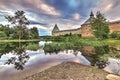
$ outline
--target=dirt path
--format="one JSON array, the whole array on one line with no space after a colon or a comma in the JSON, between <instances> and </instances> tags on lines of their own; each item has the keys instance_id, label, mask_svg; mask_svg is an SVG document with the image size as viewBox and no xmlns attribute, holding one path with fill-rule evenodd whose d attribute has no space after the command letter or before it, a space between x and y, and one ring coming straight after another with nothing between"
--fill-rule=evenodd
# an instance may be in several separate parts
<instances>
[{"instance_id":1,"label":"dirt path","mask_svg":"<svg viewBox=\"0 0 120 80\"><path fill-rule=\"evenodd\" d=\"M72 62L65 62L56 66L54 66L46 70L39 73L37 73L34 75L28 77L23 80L105 80L105 78L107 74L105 71L98 69L94 67L82 65L78 63Z\"/></svg>"}]
</instances>

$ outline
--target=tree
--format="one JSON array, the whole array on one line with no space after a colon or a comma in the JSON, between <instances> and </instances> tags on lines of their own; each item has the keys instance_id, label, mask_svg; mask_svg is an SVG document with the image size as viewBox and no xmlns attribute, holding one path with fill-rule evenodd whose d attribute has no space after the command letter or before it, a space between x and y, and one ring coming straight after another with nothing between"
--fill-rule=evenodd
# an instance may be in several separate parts
<instances>
[{"instance_id":1,"label":"tree","mask_svg":"<svg viewBox=\"0 0 120 80\"><path fill-rule=\"evenodd\" d=\"M93 32L96 38L100 39L104 39L108 38L109 31L109 27L107 22L103 15L99 12L97 12L96 17L95 19L91 21L91 24Z\"/></svg>"},{"instance_id":2,"label":"tree","mask_svg":"<svg viewBox=\"0 0 120 80\"><path fill-rule=\"evenodd\" d=\"M13 25L14 25L15 31L16 29L16 33L18 36L19 40L22 39L25 34L23 33L27 31L27 30L26 26L29 25L29 21L27 19L24 14L26 12L22 11L16 11L14 16L5 16L5 17L8 21L9 22ZM27 35L26 34L26 36L27 36Z\"/></svg>"},{"instance_id":3,"label":"tree","mask_svg":"<svg viewBox=\"0 0 120 80\"><path fill-rule=\"evenodd\" d=\"M34 39L37 39L39 36L38 31L36 27L34 27L29 30L30 32L29 31L29 36Z\"/></svg>"},{"instance_id":4,"label":"tree","mask_svg":"<svg viewBox=\"0 0 120 80\"><path fill-rule=\"evenodd\" d=\"M0 39L5 39L7 37L5 33L2 31L0 31Z\"/></svg>"},{"instance_id":5,"label":"tree","mask_svg":"<svg viewBox=\"0 0 120 80\"><path fill-rule=\"evenodd\" d=\"M0 31L4 32L5 33L7 38L9 37L11 30L8 26L0 24Z\"/></svg>"}]
</instances>

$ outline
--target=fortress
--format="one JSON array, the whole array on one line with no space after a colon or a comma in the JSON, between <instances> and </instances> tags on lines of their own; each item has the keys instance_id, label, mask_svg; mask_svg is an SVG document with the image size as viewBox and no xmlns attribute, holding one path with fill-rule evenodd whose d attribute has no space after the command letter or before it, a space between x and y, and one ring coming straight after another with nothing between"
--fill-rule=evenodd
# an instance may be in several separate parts
<instances>
[{"instance_id":1,"label":"fortress","mask_svg":"<svg viewBox=\"0 0 120 80\"><path fill-rule=\"evenodd\" d=\"M91 28L90 21L91 23L91 20L95 19L93 12L91 12L89 18L82 24L80 28L69 30L59 30L59 29L56 23L55 26L52 31L52 36L56 36L68 34L79 34L82 36L80 37L87 38L94 37L93 32ZM120 34L120 21L117 21L113 22L109 22L109 25L110 33L115 32L119 34Z\"/></svg>"}]
</instances>

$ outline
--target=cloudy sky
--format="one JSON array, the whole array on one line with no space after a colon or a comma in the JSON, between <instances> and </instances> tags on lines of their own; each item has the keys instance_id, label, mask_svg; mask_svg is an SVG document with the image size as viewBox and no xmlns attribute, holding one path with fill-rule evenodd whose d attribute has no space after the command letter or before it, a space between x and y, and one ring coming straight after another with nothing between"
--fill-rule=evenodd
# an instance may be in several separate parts
<instances>
[{"instance_id":1,"label":"cloudy sky","mask_svg":"<svg viewBox=\"0 0 120 80\"><path fill-rule=\"evenodd\" d=\"M28 19L29 19L30 23L29 28L34 27L34 26L37 27L40 35L50 35L53 28L55 24L58 24L58 27L62 30L66 29L70 29L79 28L81 24L89 18L89 15L92 10L95 14L97 11L101 11L107 19L107 20L112 21L120 20L120 0L0 0L0 23L6 25L9 23L5 20L4 16L10 15L13 16L15 11L20 10L26 11L25 12L25 14Z\"/></svg>"}]
</instances>

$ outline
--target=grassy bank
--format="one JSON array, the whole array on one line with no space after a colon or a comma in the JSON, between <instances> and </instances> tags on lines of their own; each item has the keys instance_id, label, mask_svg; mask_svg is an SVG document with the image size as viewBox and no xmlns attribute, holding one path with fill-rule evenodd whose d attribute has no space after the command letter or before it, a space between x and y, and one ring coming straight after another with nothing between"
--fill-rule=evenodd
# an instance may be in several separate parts
<instances>
[{"instance_id":1,"label":"grassy bank","mask_svg":"<svg viewBox=\"0 0 120 80\"><path fill-rule=\"evenodd\" d=\"M27 40L19 40L15 39L17 40L0 40L0 42L31 42L36 41L40 41L40 39L33 39L29 40L31 39Z\"/></svg>"},{"instance_id":2,"label":"grassy bank","mask_svg":"<svg viewBox=\"0 0 120 80\"><path fill-rule=\"evenodd\" d=\"M111 39L99 40L96 38L82 38L78 35L72 35L70 36L62 36L52 37L52 39L53 43L47 44L45 45L43 49L47 52L58 52L64 50L71 49L76 50L80 50L81 48L81 46L91 46L96 47L109 45L112 46L116 46L120 47L120 41L119 40Z\"/></svg>"},{"instance_id":3,"label":"grassy bank","mask_svg":"<svg viewBox=\"0 0 120 80\"><path fill-rule=\"evenodd\" d=\"M57 52L70 49L77 50L81 50L81 47L84 46L95 46L93 47L101 46L105 46L109 44L108 41L109 40L98 40L94 38L85 39L83 38L78 37L80 36L74 35L72 36L64 37L64 42L63 40L61 41L56 41L56 40L52 42L54 43L46 44L43 49L46 51L44 52L50 52L48 53ZM56 38L59 40L61 39Z\"/></svg>"},{"instance_id":4,"label":"grassy bank","mask_svg":"<svg viewBox=\"0 0 120 80\"><path fill-rule=\"evenodd\" d=\"M81 46L90 46L97 47L98 45L98 47L102 46L106 46L106 45L114 47L114 46L119 47L120 47L120 40L113 39L111 38L102 40L95 38L81 38L81 36L79 35L63 35L59 36L53 36L45 38L42 39L48 41L46 40L51 41L53 42L51 44L47 44L44 46L44 50L47 52L58 52L62 50L71 49L80 50Z\"/></svg>"},{"instance_id":5,"label":"grassy bank","mask_svg":"<svg viewBox=\"0 0 120 80\"><path fill-rule=\"evenodd\" d=\"M108 45L120 47L120 40L110 39L109 39L106 41L110 44Z\"/></svg>"}]
</instances>

